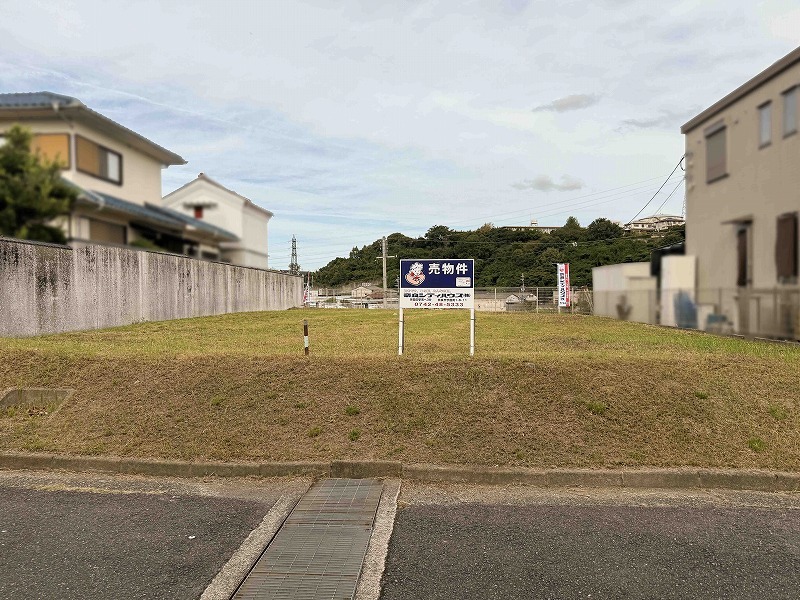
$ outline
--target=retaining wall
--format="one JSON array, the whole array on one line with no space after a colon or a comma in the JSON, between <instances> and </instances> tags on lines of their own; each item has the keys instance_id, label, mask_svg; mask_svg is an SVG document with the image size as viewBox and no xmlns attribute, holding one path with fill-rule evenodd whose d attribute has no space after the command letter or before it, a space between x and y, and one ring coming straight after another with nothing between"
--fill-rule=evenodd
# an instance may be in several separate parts
<instances>
[{"instance_id":1,"label":"retaining wall","mask_svg":"<svg viewBox=\"0 0 800 600\"><path fill-rule=\"evenodd\" d=\"M119 326L144 321L155 321L248 311L281 310L302 305L302 278L277 272L205 261L175 255L94 245L74 249L66 247L0 238L0 336L17 337Z\"/></svg>"}]
</instances>

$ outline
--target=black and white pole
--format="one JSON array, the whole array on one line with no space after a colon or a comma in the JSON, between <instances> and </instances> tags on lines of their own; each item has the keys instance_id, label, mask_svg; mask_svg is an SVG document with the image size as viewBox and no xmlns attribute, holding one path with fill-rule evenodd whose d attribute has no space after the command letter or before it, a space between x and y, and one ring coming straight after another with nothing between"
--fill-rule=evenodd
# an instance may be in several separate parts
<instances>
[{"instance_id":1,"label":"black and white pole","mask_svg":"<svg viewBox=\"0 0 800 600\"><path fill-rule=\"evenodd\" d=\"M470 356L474 356L475 348L475 309L471 307L470 312Z\"/></svg>"},{"instance_id":2,"label":"black and white pole","mask_svg":"<svg viewBox=\"0 0 800 600\"><path fill-rule=\"evenodd\" d=\"M403 308L399 308L399 330L398 355L401 356L403 355L404 347L404 317Z\"/></svg>"},{"instance_id":3,"label":"black and white pole","mask_svg":"<svg viewBox=\"0 0 800 600\"><path fill-rule=\"evenodd\" d=\"M306 320L303 321L304 337L304 352L305 356L309 356L309 342L308 321Z\"/></svg>"}]
</instances>

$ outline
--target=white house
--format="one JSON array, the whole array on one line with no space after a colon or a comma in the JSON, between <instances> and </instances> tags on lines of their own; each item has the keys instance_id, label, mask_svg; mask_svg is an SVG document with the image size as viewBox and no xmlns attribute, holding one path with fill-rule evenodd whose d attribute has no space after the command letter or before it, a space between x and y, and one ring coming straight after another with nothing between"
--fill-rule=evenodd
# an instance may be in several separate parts
<instances>
[{"instance_id":1,"label":"white house","mask_svg":"<svg viewBox=\"0 0 800 600\"><path fill-rule=\"evenodd\" d=\"M175 253L211 259L219 259L219 242L236 241L236 236L225 230L161 207L161 170L172 165L182 165L187 162L183 158L89 108L76 98L47 92L0 94L0 135L18 123L33 132L32 149L45 159L59 161L62 178L79 190L78 200L71 214L59 220L68 242L73 247L91 244L156 248Z\"/></svg>"},{"instance_id":2,"label":"white house","mask_svg":"<svg viewBox=\"0 0 800 600\"><path fill-rule=\"evenodd\" d=\"M632 221L623 228L629 231L659 231L667 229L671 227L684 225L686 221L684 217L677 215L656 214L648 217L645 217Z\"/></svg>"},{"instance_id":3,"label":"white house","mask_svg":"<svg viewBox=\"0 0 800 600\"><path fill-rule=\"evenodd\" d=\"M162 206L181 213L193 219L204 222L233 233L238 238L234 241L227 241L220 244L222 260L246 267L268 268L268 223L273 213L258 206L249 199L227 188L201 172L197 178L165 196L162 200Z\"/></svg>"}]
</instances>

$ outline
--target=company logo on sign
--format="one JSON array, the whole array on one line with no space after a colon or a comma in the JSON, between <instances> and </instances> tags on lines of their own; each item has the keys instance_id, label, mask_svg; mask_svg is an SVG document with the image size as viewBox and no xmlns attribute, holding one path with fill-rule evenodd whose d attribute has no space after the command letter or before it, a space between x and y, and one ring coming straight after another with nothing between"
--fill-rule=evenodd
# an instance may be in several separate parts
<instances>
[{"instance_id":1,"label":"company logo on sign","mask_svg":"<svg viewBox=\"0 0 800 600\"><path fill-rule=\"evenodd\" d=\"M425 276L423 273L423 264L419 262L415 262L410 266L409 271L405 276L407 282L414 286L418 286L422 284L425 280Z\"/></svg>"}]
</instances>

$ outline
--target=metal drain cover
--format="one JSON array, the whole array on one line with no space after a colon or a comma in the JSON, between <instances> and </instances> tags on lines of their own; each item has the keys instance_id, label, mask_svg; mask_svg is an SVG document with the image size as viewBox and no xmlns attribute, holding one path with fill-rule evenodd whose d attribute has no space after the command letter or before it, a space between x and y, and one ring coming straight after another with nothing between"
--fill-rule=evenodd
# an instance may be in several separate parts
<instances>
[{"instance_id":1,"label":"metal drain cover","mask_svg":"<svg viewBox=\"0 0 800 600\"><path fill-rule=\"evenodd\" d=\"M301 499L235 594L233 600L291 599L324 600L352 599L370 538L375 516L383 487L382 482L375 480L343 479L327 479L316 483Z\"/></svg>"}]
</instances>

